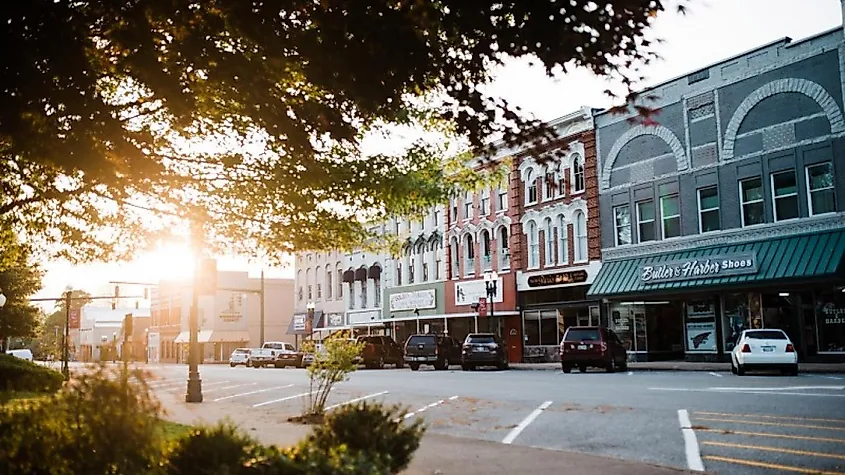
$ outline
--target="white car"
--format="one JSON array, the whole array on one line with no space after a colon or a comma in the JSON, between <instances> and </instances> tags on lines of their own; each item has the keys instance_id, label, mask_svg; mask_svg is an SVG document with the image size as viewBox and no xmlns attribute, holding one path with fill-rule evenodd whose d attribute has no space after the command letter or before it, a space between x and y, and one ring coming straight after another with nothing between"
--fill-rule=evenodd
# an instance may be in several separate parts
<instances>
[{"instance_id":1,"label":"white car","mask_svg":"<svg viewBox=\"0 0 845 475\"><path fill-rule=\"evenodd\" d=\"M236 348L230 356L229 363L230 367L234 367L238 365L246 365L247 367L250 353L250 349L246 348Z\"/></svg>"},{"instance_id":2,"label":"white car","mask_svg":"<svg viewBox=\"0 0 845 475\"><path fill-rule=\"evenodd\" d=\"M32 362L33 360L33 355L30 349L16 349L14 350L7 350L6 353L12 356Z\"/></svg>"},{"instance_id":3,"label":"white car","mask_svg":"<svg viewBox=\"0 0 845 475\"><path fill-rule=\"evenodd\" d=\"M784 331L777 329L755 329L751 330L744 330L740 336L731 354L731 368L733 373L742 376L749 370L760 369L780 369L782 374L793 375L798 375L798 357L793 344Z\"/></svg>"}]
</instances>

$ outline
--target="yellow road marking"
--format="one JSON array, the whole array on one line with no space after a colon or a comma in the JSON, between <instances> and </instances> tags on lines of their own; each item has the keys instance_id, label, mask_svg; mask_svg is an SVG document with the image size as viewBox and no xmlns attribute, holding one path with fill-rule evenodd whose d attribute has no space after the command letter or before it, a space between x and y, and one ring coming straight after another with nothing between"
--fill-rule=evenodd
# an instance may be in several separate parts
<instances>
[{"instance_id":1,"label":"yellow road marking","mask_svg":"<svg viewBox=\"0 0 845 475\"><path fill-rule=\"evenodd\" d=\"M708 455L703 457L708 460L718 461L722 462L770 469L816 475L843 475L845 472L839 472L823 471L815 469L777 464L756 461Z\"/></svg>"},{"instance_id":2,"label":"yellow road marking","mask_svg":"<svg viewBox=\"0 0 845 475\"><path fill-rule=\"evenodd\" d=\"M754 445L738 444L722 442L708 441L702 441L702 445L716 446L734 448L756 450L775 452L806 456L835 458L838 459L845 460L845 455L822 452L816 452L793 449Z\"/></svg>"},{"instance_id":3,"label":"yellow road marking","mask_svg":"<svg viewBox=\"0 0 845 475\"><path fill-rule=\"evenodd\" d=\"M816 429L845 431L845 427L833 427L816 425L769 422L745 420L710 418L700 418L700 417L695 420L734 423L749 424L785 427L804 428Z\"/></svg>"},{"instance_id":4,"label":"yellow road marking","mask_svg":"<svg viewBox=\"0 0 845 475\"><path fill-rule=\"evenodd\" d=\"M787 439L802 440L826 442L839 443L845 443L845 439L821 437L794 435L768 433L758 432L742 431L698 428L695 432L705 432L720 433L726 435L740 435Z\"/></svg>"},{"instance_id":5,"label":"yellow road marking","mask_svg":"<svg viewBox=\"0 0 845 475\"><path fill-rule=\"evenodd\" d=\"M799 420L819 422L824 422L845 423L845 419L808 418L791 416L780 416L757 414L736 414L712 412L696 411L692 413L695 414L714 416L743 417L748 417L768 419L785 420Z\"/></svg>"}]
</instances>

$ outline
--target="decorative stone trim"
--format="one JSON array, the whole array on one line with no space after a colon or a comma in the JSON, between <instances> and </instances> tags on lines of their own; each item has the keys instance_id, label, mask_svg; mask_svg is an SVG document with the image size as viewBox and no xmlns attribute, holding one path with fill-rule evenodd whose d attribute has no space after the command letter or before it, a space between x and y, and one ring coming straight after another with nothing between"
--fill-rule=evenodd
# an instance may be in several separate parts
<instances>
[{"instance_id":1,"label":"decorative stone trim","mask_svg":"<svg viewBox=\"0 0 845 475\"><path fill-rule=\"evenodd\" d=\"M525 212L520 220L523 230L523 234L527 234L527 226L524 225L533 220L539 229L546 218L550 218L553 223L557 223L557 217L563 214L565 223L572 223L572 216L577 211L581 211L589 222L589 215L586 201L580 197L568 203L560 203L539 209L532 209Z\"/></svg>"},{"instance_id":2,"label":"decorative stone trim","mask_svg":"<svg viewBox=\"0 0 845 475\"><path fill-rule=\"evenodd\" d=\"M613 166L621 150L627 143L636 138L645 135L654 135L665 141L670 147L677 160L677 170L679 172L689 169L689 159L680 140L672 131L665 127L660 125L638 125L630 129L617 139L610 151L606 162L604 163L600 179L600 188L605 190L610 188L610 178Z\"/></svg>"},{"instance_id":3,"label":"decorative stone trim","mask_svg":"<svg viewBox=\"0 0 845 475\"><path fill-rule=\"evenodd\" d=\"M734 158L734 146L738 131L743 121L752 108L765 99L780 93L790 92L803 94L817 102L824 112L830 122L832 135L845 131L845 119L835 101L825 89L817 83L805 79L789 78L772 81L762 86L747 96L739 106L732 116L725 130L722 152L722 160L727 161Z\"/></svg>"},{"instance_id":4,"label":"decorative stone trim","mask_svg":"<svg viewBox=\"0 0 845 475\"><path fill-rule=\"evenodd\" d=\"M603 261L609 261L639 257L656 254L731 244L739 242L748 242L808 233L818 233L838 229L845 229L845 212L836 214L805 218L787 224L781 223L770 223L753 227L739 228L701 235L686 236L664 241L656 241L645 244L628 245L616 248L603 249L602 254Z\"/></svg>"}]
</instances>

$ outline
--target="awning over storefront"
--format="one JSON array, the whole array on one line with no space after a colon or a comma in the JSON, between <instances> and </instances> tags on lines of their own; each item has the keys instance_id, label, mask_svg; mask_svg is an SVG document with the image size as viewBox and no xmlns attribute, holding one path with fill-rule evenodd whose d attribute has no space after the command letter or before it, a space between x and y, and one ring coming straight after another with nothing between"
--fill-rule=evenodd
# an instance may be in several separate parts
<instances>
[{"instance_id":1,"label":"awning over storefront","mask_svg":"<svg viewBox=\"0 0 845 475\"><path fill-rule=\"evenodd\" d=\"M307 318L307 313L298 313L293 315L293 317L286 332L289 335L303 335L307 334L305 323ZM322 310L315 310L312 322L312 331L317 331L323 315Z\"/></svg>"},{"instance_id":2,"label":"awning over storefront","mask_svg":"<svg viewBox=\"0 0 845 475\"><path fill-rule=\"evenodd\" d=\"M736 244L709 247L615 261L605 261L587 295L593 297L606 297L649 294L655 292L678 292L705 288L762 284L774 281L785 283L799 283L834 277L845 277L845 229L814 234L796 235Z\"/></svg>"}]
</instances>

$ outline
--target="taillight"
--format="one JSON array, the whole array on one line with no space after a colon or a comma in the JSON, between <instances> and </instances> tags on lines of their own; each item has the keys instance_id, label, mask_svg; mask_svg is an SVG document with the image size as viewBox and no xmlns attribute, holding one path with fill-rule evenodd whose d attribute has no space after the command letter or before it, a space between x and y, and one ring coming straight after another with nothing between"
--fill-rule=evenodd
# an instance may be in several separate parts
<instances>
[{"instance_id":1,"label":"taillight","mask_svg":"<svg viewBox=\"0 0 845 475\"><path fill-rule=\"evenodd\" d=\"M795 351L794 348L793 344L789 343L786 345L785 352L791 353Z\"/></svg>"},{"instance_id":2,"label":"taillight","mask_svg":"<svg viewBox=\"0 0 845 475\"><path fill-rule=\"evenodd\" d=\"M749 353L751 352L751 348L750 348L749 344L745 343L741 351L744 353Z\"/></svg>"}]
</instances>

